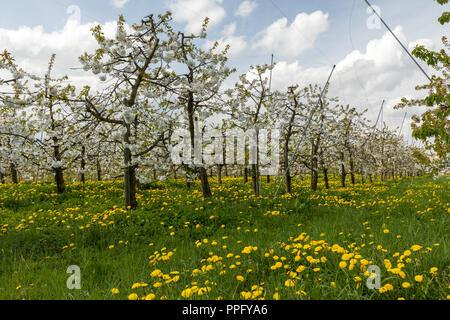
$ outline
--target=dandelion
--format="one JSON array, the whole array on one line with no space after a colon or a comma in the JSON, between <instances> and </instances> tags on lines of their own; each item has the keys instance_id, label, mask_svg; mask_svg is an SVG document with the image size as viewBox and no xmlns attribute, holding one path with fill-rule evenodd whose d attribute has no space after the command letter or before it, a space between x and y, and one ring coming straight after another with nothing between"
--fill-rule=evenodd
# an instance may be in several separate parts
<instances>
[{"instance_id":1,"label":"dandelion","mask_svg":"<svg viewBox=\"0 0 450 320\"><path fill-rule=\"evenodd\" d=\"M408 282L403 282L402 285L403 288L408 288L412 285Z\"/></svg>"},{"instance_id":2,"label":"dandelion","mask_svg":"<svg viewBox=\"0 0 450 320\"><path fill-rule=\"evenodd\" d=\"M369 261L365 259L361 259L363 260L360 260L360 263L364 266L368 265L369 263Z\"/></svg>"},{"instance_id":3,"label":"dandelion","mask_svg":"<svg viewBox=\"0 0 450 320\"><path fill-rule=\"evenodd\" d=\"M251 292L247 292L243 291L242 293L241 291L241 297L245 299L246 300L250 299L252 297L252 293Z\"/></svg>"},{"instance_id":4,"label":"dandelion","mask_svg":"<svg viewBox=\"0 0 450 320\"><path fill-rule=\"evenodd\" d=\"M342 256L342 260L349 260L352 256L351 255L346 253L347 254L343 254Z\"/></svg>"},{"instance_id":5,"label":"dandelion","mask_svg":"<svg viewBox=\"0 0 450 320\"><path fill-rule=\"evenodd\" d=\"M116 288L112 288L111 291L111 293L115 295L119 293L119 290Z\"/></svg>"},{"instance_id":6,"label":"dandelion","mask_svg":"<svg viewBox=\"0 0 450 320\"><path fill-rule=\"evenodd\" d=\"M188 289L183 290L181 294L182 297L187 298L191 297L193 293L192 289L190 288L186 288Z\"/></svg>"},{"instance_id":7,"label":"dandelion","mask_svg":"<svg viewBox=\"0 0 450 320\"><path fill-rule=\"evenodd\" d=\"M416 282L420 282L419 283L423 281L423 275L416 275L414 278Z\"/></svg>"},{"instance_id":8,"label":"dandelion","mask_svg":"<svg viewBox=\"0 0 450 320\"><path fill-rule=\"evenodd\" d=\"M301 272L305 270L305 266L301 265L296 269L296 272L300 273Z\"/></svg>"},{"instance_id":9,"label":"dandelion","mask_svg":"<svg viewBox=\"0 0 450 320\"><path fill-rule=\"evenodd\" d=\"M287 287L291 287L295 286L295 281L291 280L293 279L289 279L285 281L285 286Z\"/></svg>"},{"instance_id":10,"label":"dandelion","mask_svg":"<svg viewBox=\"0 0 450 320\"><path fill-rule=\"evenodd\" d=\"M162 275L162 271L158 269L157 269L153 271L152 272L150 275L152 277L158 277Z\"/></svg>"},{"instance_id":11,"label":"dandelion","mask_svg":"<svg viewBox=\"0 0 450 320\"><path fill-rule=\"evenodd\" d=\"M141 287L141 284L139 283L134 283L131 288L133 289Z\"/></svg>"},{"instance_id":12,"label":"dandelion","mask_svg":"<svg viewBox=\"0 0 450 320\"><path fill-rule=\"evenodd\" d=\"M135 293L133 293L128 296L128 300L138 300L138 295Z\"/></svg>"},{"instance_id":13,"label":"dandelion","mask_svg":"<svg viewBox=\"0 0 450 320\"><path fill-rule=\"evenodd\" d=\"M381 293L384 293L388 291L392 291L393 290L393 286L391 284L387 284L385 285L379 289L380 294Z\"/></svg>"},{"instance_id":14,"label":"dandelion","mask_svg":"<svg viewBox=\"0 0 450 320\"><path fill-rule=\"evenodd\" d=\"M154 296L156 295L151 293L145 296L145 300L154 300L156 296Z\"/></svg>"}]
</instances>

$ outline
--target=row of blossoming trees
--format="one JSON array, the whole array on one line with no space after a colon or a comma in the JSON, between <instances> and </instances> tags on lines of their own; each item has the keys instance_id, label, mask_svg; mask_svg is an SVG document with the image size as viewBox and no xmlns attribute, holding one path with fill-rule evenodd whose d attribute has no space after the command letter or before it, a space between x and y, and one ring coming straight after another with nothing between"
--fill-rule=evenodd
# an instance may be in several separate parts
<instances>
[{"instance_id":1,"label":"row of blossoming trees","mask_svg":"<svg viewBox=\"0 0 450 320\"><path fill-rule=\"evenodd\" d=\"M179 140L175 132L182 127L188 132L187 141L191 151L199 147L195 144L209 128L223 131L238 128L245 130L275 127L280 129L281 167L278 174L284 173L302 134L306 137L295 155L295 161L286 173L286 191L292 193L291 176L310 172L312 189L316 190L320 174L329 188L328 174L340 174L342 185L346 184L346 175L351 175L351 183L355 183L357 173L361 182L417 173L413 149L404 144L401 136L388 128L378 129L364 118L364 113L340 104L337 98L324 97L320 101L320 109L316 107L322 88L316 85L309 85L303 88L297 85L278 91L271 92L268 76L273 65L252 66L248 73L241 76L233 88L225 90L222 83L235 71L227 66L227 49L219 51L217 42L211 49L202 49L198 44L206 35L207 19L201 33L197 35L175 32L171 25L171 14L157 16L149 15L138 24L128 26L120 16L115 37L106 37L100 26L93 28L93 34L99 45L95 52L83 54L80 59L83 71L98 76L98 84L95 89L88 86L75 88L68 77L55 78L52 73L55 56L51 57L47 72L42 75L31 74L17 65L12 55L5 50L0 57L0 183L4 183L7 176L10 181L55 179L58 194L65 192L65 180L69 176L84 183L88 179L104 180L121 178L124 182L125 207L132 209L137 207L136 191L140 184L169 177L185 177L188 189L192 179L199 178L204 198L212 196L207 177L217 173L220 184L223 175L244 175L245 182L251 177L255 194L260 196L261 174L259 162L248 165L225 164L221 161L213 165L196 164L192 161L177 163L170 161L174 143Z\"/></svg>"}]
</instances>

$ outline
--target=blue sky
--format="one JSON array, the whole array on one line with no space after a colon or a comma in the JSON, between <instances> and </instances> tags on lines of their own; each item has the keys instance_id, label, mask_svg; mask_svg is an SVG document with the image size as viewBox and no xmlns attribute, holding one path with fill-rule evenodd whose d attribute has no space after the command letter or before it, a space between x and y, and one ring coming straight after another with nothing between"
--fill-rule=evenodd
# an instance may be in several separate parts
<instances>
[{"instance_id":1,"label":"blue sky","mask_svg":"<svg viewBox=\"0 0 450 320\"><path fill-rule=\"evenodd\" d=\"M241 0L224 0L221 4L227 12L227 16L222 20L221 25L225 25L235 21L237 25L237 33L251 38L274 21L286 16L291 22L299 12L309 13L319 10L330 14L330 26L328 31L318 37L315 48L308 51L301 55L305 63L315 64L332 61L341 58L353 48L350 38L350 31L355 48L363 49L367 42L385 32L384 26L381 30L374 29L370 30L366 28L366 21L369 16L366 12L367 6L363 0L253 0L258 6L249 17L239 19L233 14L239 7ZM170 0L130 0L121 8L114 7L112 0L21 0L8 2L7 6L3 6L0 12L0 27L10 29L22 26L33 26L42 25L47 32L56 31L63 27L67 19L66 8L71 5L78 5L81 10L81 23L94 22L103 22L116 20L119 14L123 14L129 22L139 21L143 15L150 13L162 13L169 9ZM443 33L443 29L436 20L442 9L430 0L371 0L372 4L381 7L383 18L392 26L403 25L405 35L409 38L434 38ZM209 37L220 35L220 25L209 29ZM183 23L178 23L179 28L183 29ZM254 55L248 60L254 60Z\"/></svg>"},{"instance_id":2,"label":"blue sky","mask_svg":"<svg viewBox=\"0 0 450 320\"><path fill-rule=\"evenodd\" d=\"M235 14L245 0L94 0L20 0L7 2L0 12L0 50L9 49L25 66L42 70L51 52L56 51L58 72L72 74L69 68L77 65L77 57L82 51L94 49L88 33L89 27L93 22L104 24L113 23L122 12L129 23L137 22L144 16L151 13L162 13L170 9L174 14L174 26L180 30L191 31L193 21L201 21L205 12L213 12L207 40L211 41L220 40L231 44L234 51L230 58L230 65L238 68L237 74L230 78L227 85L232 85L238 74L245 73L251 64L270 63L270 53L275 52L274 88L282 90L292 84L323 83L332 65L338 65L336 74L332 81L331 94L340 96L342 102L370 109L369 118L375 118L382 99L387 99L385 121L392 127L400 125L404 112L393 110L393 106L403 96L418 96L413 87L426 80L384 28L368 28L367 20L371 17L363 0L246 0L253 10L241 15ZM440 48L440 39L445 29L436 20L445 8L448 12L449 6L441 7L431 0L371 0L372 4L378 6L384 19L409 48L419 42L433 48ZM67 8L72 5L79 6L80 18L76 25L69 28ZM94 80L85 74L73 73L76 83L88 82L92 84Z\"/></svg>"}]
</instances>

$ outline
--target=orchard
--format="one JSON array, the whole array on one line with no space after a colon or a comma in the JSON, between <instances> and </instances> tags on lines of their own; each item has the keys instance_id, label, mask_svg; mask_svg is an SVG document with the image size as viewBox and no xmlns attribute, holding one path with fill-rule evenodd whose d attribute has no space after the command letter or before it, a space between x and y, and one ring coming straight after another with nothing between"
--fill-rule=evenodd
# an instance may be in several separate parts
<instances>
[{"instance_id":1,"label":"orchard","mask_svg":"<svg viewBox=\"0 0 450 320\"><path fill-rule=\"evenodd\" d=\"M75 86L70 76L55 77L53 68L59 56L50 56L45 74L34 73L17 63L13 52L0 52L0 299L247 299L449 299L448 237L449 183L441 162L448 154L448 56L444 50L434 53L418 46L413 53L439 71L424 88L430 92L424 100L403 99L397 108L425 104L429 110L414 119L413 136L423 143L409 145L399 128L392 128L380 119L385 101L380 101L381 109L377 121L369 120L367 109L341 103L342 98L329 94L332 77L319 83L294 83L282 89L272 88L272 73L277 63L253 65L231 86L226 83L238 70L229 61L230 47L215 42L209 49L204 46L210 20L206 18L199 33L176 30L171 13L151 14L132 24L119 17L113 37L105 33L100 24L91 29L98 48L79 56L78 67L86 76L95 76L97 85ZM73 291L67 285L67 266L79 266L81 284ZM430 149L438 153L441 161L429 160ZM369 272L375 265L380 273Z\"/></svg>"}]
</instances>

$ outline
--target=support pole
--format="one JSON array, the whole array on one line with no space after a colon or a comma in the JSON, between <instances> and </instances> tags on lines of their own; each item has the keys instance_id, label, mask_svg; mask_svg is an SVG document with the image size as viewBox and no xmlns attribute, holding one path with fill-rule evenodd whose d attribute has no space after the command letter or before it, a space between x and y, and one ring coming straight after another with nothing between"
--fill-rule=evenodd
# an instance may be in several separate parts
<instances>
[{"instance_id":1,"label":"support pole","mask_svg":"<svg viewBox=\"0 0 450 320\"><path fill-rule=\"evenodd\" d=\"M269 82L268 96L270 97L271 93L272 77L273 68L274 60L274 54L272 54L271 57L271 66ZM261 193L262 181L262 177L260 174L259 181L259 185L260 195Z\"/></svg>"}]
</instances>

